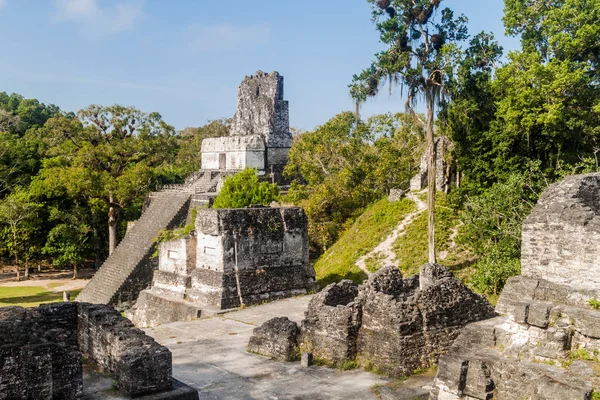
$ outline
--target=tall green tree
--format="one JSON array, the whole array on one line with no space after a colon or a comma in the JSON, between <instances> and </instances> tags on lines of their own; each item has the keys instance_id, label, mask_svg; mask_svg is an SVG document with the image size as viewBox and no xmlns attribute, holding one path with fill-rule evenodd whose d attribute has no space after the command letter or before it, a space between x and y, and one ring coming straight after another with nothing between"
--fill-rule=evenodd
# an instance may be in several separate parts
<instances>
[{"instance_id":1,"label":"tall green tree","mask_svg":"<svg viewBox=\"0 0 600 400\"><path fill-rule=\"evenodd\" d=\"M104 107L94 105L80 111L76 119L55 121L59 129L53 129L54 135L50 140L54 140L59 144L48 150L48 156L38 178L52 189L62 187L71 198L84 198L90 207L97 206L98 201L103 202L107 213L109 245L109 253L113 252L117 244L117 229L121 211L128 205L134 203L140 204L144 196L154 186L161 167L166 163L173 161L177 147L174 128L163 121L158 113L145 113L132 107L114 106Z\"/></svg>"},{"instance_id":2,"label":"tall green tree","mask_svg":"<svg viewBox=\"0 0 600 400\"><path fill-rule=\"evenodd\" d=\"M12 193L0 201L0 235L8 251L13 258L18 280L20 280L20 265L29 260L36 248L39 237L38 232L38 214L43 205L33 201L30 194L24 188L16 188Z\"/></svg>"},{"instance_id":3,"label":"tall green tree","mask_svg":"<svg viewBox=\"0 0 600 400\"><path fill-rule=\"evenodd\" d=\"M453 13L448 7L439 11L441 0L367 0L372 6L372 16L380 35L380 41L389 47L376 55L372 66L355 76L350 87L352 96L358 101L368 96L376 95L380 84L386 80L391 84L399 84L406 93L406 108L424 127L427 139L428 169L428 228L429 262L436 263L435 240L435 184L434 127L435 106L444 94L447 85L460 58L460 52L457 44L467 38L466 17L462 16L455 18ZM420 118L413 108L419 99L424 99L427 111L425 119Z\"/></svg>"},{"instance_id":4,"label":"tall green tree","mask_svg":"<svg viewBox=\"0 0 600 400\"><path fill-rule=\"evenodd\" d=\"M69 266L73 266L73 279L78 279L78 265L84 261L87 254L91 251L92 245L93 228L89 223L89 216L86 209L75 205L72 209L67 212L56 207L51 208L49 214L49 219L56 223L49 232L44 246L42 252L53 257L53 264L60 267Z\"/></svg>"}]
</instances>

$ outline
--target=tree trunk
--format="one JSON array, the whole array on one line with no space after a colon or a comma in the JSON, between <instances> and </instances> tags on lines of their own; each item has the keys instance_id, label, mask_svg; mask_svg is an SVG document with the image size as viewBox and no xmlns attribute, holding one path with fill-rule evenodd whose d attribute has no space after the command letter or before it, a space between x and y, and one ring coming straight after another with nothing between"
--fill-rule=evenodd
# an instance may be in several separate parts
<instances>
[{"instance_id":1,"label":"tree trunk","mask_svg":"<svg viewBox=\"0 0 600 400\"><path fill-rule=\"evenodd\" d=\"M25 264L25 268L24 279L27 280L29 279L29 264L27 261Z\"/></svg>"},{"instance_id":2,"label":"tree trunk","mask_svg":"<svg viewBox=\"0 0 600 400\"><path fill-rule=\"evenodd\" d=\"M429 263L437 263L435 244L435 205L436 183L436 168L434 134L434 99L431 93L426 94L427 108L427 119L426 126L427 148L428 178L428 193L427 197L428 217L428 259Z\"/></svg>"},{"instance_id":3,"label":"tree trunk","mask_svg":"<svg viewBox=\"0 0 600 400\"><path fill-rule=\"evenodd\" d=\"M73 275L72 279L74 280L78 278L78 268L77 263L74 263L73 266Z\"/></svg>"},{"instance_id":4,"label":"tree trunk","mask_svg":"<svg viewBox=\"0 0 600 400\"><path fill-rule=\"evenodd\" d=\"M101 246L98 231L95 227L93 230L94 244L95 261L94 265L94 269L98 269L100 266L102 261L101 258Z\"/></svg>"},{"instance_id":5,"label":"tree trunk","mask_svg":"<svg viewBox=\"0 0 600 400\"><path fill-rule=\"evenodd\" d=\"M357 101L355 105L355 122L356 124L355 129L358 130L358 127L360 118L359 113L359 109L360 103Z\"/></svg>"},{"instance_id":6,"label":"tree trunk","mask_svg":"<svg viewBox=\"0 0 600 400\"><path fill-rule=\"evenodd\" d=\"M119 207L114 204L114 200L112 194L110 194L109 201L108 225L109 227L109 255L112 254L117 244L117 226L119 210Z\"/></svg>"}]
</instances>

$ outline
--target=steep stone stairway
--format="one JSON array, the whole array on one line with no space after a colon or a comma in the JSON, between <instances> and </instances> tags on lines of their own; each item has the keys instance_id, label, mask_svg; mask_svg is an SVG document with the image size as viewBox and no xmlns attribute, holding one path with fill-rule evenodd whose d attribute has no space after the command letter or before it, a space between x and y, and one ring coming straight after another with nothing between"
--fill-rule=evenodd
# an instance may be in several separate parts
<instances>
[{"instance_id":1,"label":"steep stone stairway","mask_svg":"<svg viewBox=\"0 0 600 400\"><path fill-rule=\"evenodd\" d=\"M76 301L100 304L110 304L119 309L127 308L136 300L139 292L150 285L154 268L158 260L153 260L151 256L155 248L153 240L162 229L175 227L185 222L187 214L191 195L187 193L177 192L155 192L150 195L150 205L131 229L129 229L125 237L78 296Z\"/></svg>"}]
</instances>

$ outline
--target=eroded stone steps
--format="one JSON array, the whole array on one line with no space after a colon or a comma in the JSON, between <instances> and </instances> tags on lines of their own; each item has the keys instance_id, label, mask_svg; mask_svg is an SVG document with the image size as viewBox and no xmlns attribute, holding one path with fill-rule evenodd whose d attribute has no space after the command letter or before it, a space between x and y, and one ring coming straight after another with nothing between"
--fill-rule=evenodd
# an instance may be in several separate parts
<instances>
[{"instance_id":1,"label":"eroded stone steps","mask_svg":"<svg viewBox=\"0 0 600 400\"><path fill-rule=\"evenodd\" d=\"M149 261L149 257L154 247L153 240L161 230L183 222L187 213L187 207L189 203L190 195L185 193L161 192L151 194L150 205L133 227L129 231L125 237L87 285L76 300L99 304L114 304L119 301L119 293L135 271L143 267L147 269ZM143 289L144 283L139 281L145 276L136 276L135 284ZM146 274L149 285L152 273ZM138 293L132 293L129 297L136 297Z\"/></svg>"}]
</instances>

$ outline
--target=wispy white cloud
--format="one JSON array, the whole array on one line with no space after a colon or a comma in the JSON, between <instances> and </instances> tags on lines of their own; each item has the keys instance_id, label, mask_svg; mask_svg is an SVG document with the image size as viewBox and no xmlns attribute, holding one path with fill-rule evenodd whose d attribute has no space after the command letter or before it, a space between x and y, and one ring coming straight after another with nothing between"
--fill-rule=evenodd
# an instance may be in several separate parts
<instances>
[{"instance_id":1,"label":"wispy white cloud","mask_svg":"<svg viewBox=\"0 0 600 400\"><path fill-rule=\"evenodd\" d=\"M230 24L219 24L210 26L198 25L192 25L189 29L189 37L188 44L191 50L195 51L216 50L246 48L256 47L269 41L271 36L271 30L269 26L265 24L258 25L238 26Z\"/></svg>"},{"instance_id":2,"label":"wispy white cloud","mask_svg":"<svg viewBox=\"0 0 600 400\"><path fill-rule=\"evenodd\" d=\"M7 2L7 0L0 0L0 10L6 6Z\"/></svg>"},{"instance_id":3,"label":"wispy white cloud","mask_svg":"<svg viewBox=\"0 0 600 400\"><path fill-rule=\"evenodd\" d=\"M143 16L144 0L120 0L110 6L102 6L105 4L97 0L55 0L55 8L52 17L55 22L72 22L81 24L85 32L93 36L103 36L117 33L133 29L136 23Z\"/></svg>"}]
</instances>

